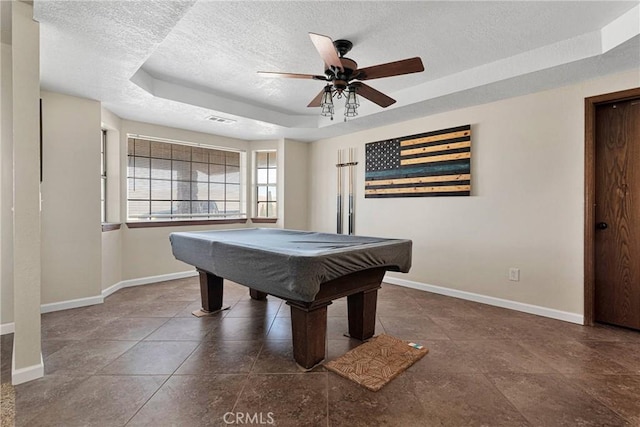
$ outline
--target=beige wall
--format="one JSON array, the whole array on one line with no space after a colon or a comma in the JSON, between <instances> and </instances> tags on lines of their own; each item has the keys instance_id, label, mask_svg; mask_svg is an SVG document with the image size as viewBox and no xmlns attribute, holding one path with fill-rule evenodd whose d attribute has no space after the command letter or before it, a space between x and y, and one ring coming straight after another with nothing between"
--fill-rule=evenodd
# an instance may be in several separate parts
<instances>
[{"instance_id":1,"label":"beige wall","mask_svg":"<svg viewBox=\"0 0 640 427\"><path fill-rule=\"evenodd\" d=\"M110 231L102 232L101 239L101 290L103 291L117 284L122 281L122 239L120 230L112 230Z\"/></svg>"},{"instance_id":2,"label":"beige wall","mask_svg":"<svg viewBox=\"0 0 640 427\"><path fill-rule=\"evenodd\" d=\"M283 199L281 204L283 220L282 227L288 229L308 230L308 209L310 194L308 190L309 180L309 160L310 144L285 139L283 142L282 159L279 163L283 169L281 183Z\"/></svg>"},{"instance_id":3,"label":"beige wall","mask_svg":"<svg viewBox=\"0 0 640 427\"><path fill-rule=\"evenodd\" d=\"M41 242L40 228L39 133L39 24L33 20L33 6L23 2L12 2L12 66L13 152L13 233L14 237L13 246L14 319L15 327L12 372L12 382L16 384L40 377L43 373L40 336Z\"/></svg>"},{"instance_id":4,"label":"beige wall","mask_svg":"<svg viewBox=\"0 0 640 427\"><path fill-rule=\"evenodd\" d=\"M50 92L42 92L43 120L42 239L42 303L45 304L101 295L101 244L100 197L100 133L101 111L99 102Z\"/></svg>"},{"instance_id":5,"label":"beige wall","mask_svg":"<svg viewBox=\"0 0 640 427\"><path fill-rule=\"evenodd\" d=\"M13 123L12 110L12 73L11 46L3 43L1 47L0 71L1 95L1 110L0 171L0 324L7 324L12 323L14 318L13 295L13 217L12 213L13 199L13 155L12 132Z\"/></svg>"},{"instance_id":6,"label":"beige wall","mask_svg":"<svg viewBox=\"0 0 640 427\"><path fill-rule=\"evenodd\" d=\"M412 281L455 289L578 314L583 312L584 97L640 86L639 73L635 71L610 76L576 85L431 116L340 137L314 142L311 148L311 194L310 225L313 230L335 231L335 157L339 148L357 147L356 234L408 238L413 240L413 268L409 274L395 276ZM365 143L466 124L472 125L472 197L364 199ZM507 274L510 267L520 268L521 281L509 282Z\"/></svg>"}]
</instances>

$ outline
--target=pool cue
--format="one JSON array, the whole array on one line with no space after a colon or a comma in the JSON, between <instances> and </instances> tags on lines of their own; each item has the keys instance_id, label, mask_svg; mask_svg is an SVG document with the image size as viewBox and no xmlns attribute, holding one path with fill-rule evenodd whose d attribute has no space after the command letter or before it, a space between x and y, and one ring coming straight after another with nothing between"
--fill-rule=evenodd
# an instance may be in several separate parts
<instances>
[{"instance_id":1,"label":"pool cue","mask_svg":"<svg viewBox=\"0 0 640 427\"><path fill-rule=\"evenodd\" d=\"M354 167L355 166L353 157L355 149L353 148L349 148L349 160L348 164L349 172L349 192L348 225L348 234L351 235L354 233L354 225L355 220L354 211L354 197L353 193Z\"/></svg>"},{"instance_id":2,"label":"pool cue","mask_svg":"<svg viewBox=\"0 0 640 427\"><path fill-rule=\"evenodd\" d=\"M337 233L342 234L343 223L342 204L342 166L343 168L342 159L342 151L340 148L338 151L338 163L336 164L337 170Z\"/></svg>"}]
</instances>

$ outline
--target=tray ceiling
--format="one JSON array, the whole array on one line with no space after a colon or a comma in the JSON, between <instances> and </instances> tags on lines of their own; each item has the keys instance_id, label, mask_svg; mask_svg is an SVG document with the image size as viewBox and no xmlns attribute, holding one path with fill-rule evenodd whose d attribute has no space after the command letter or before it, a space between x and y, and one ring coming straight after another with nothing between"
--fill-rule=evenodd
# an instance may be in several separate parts
<instances>
[{"instance_id":1,"label":"tray ceiling","mask_svg":"<svg viewBox=\"0 0 640 427\"><path fill-rule=\"evenodd\" d=\"M444 111L555 87L603 75L640 67L640 7L638 2L597 1L583 2L381 2L197 1L97 2L35 1L35 17L41 24L41 72L42 88L99 100L110 110L124 118L251 140L283 137L310 141ZM385 110L363 99L359 116L345 123L339 110L334 121L319 116L319 109L305 107L322 88L322 81L264 78L256 71L276 71L322 74L324 66L308 36L309 31L350 40L355 44L348 56L364 67L420 55L426 67L423 73L369 81L373 87L395 98L398 102ZM205 120L210 115L236 120L229 125Z\"/></svg>"}]
</instances>

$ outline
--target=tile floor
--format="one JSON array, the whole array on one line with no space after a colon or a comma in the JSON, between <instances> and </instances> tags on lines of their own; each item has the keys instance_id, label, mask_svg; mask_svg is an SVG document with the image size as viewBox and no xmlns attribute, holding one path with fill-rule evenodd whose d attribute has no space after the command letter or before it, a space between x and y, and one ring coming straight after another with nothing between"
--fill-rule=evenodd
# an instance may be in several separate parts
<instances>
[{"instance_id":1,"label":"tile floor","mask_svg":"<svg viewBox=\"0 0 640 427\"><path fill-rule=\"evenodd\" d=\"M640 332L601 326L591 328L386 284L379 292L377 332L425 344L430 350L429 354L379 392L373 393L320 367L309 373L300 373L292 358L289 306L271 296L267 302L251 301L246 288L229 282L225 286L225 301L233 308L211 318L196 318L189 314L200 306L197 277L119 290L100 305L42 315L43 353L46 377L16 387L17 426L195 426L216 425L339 426L640 426ZM341 335L347 329L346 302L341 299L329 307L328 332L328 359L334 358L359 344ZM12 335L2 336L2 381L9 381Z\"/></svg>"}]
</instances>

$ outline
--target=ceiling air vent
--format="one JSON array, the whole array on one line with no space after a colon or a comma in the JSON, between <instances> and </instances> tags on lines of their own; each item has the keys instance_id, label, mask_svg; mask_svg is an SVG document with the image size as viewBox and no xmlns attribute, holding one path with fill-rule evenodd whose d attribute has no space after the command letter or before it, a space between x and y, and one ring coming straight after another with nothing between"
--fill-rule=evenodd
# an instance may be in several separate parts
<instances>
[{"instance_id":1,"label":"ceiling air vent","mask_svg":"<svg viewBox=\"0 0 640 427\"><path fill-rule=\"evenodd\" d=\"M236 120L211 115L211 116L206 117L206 121L207 120L214 122L224 124L228 124L236 122Z\"/></svg>"}]
</instances>

